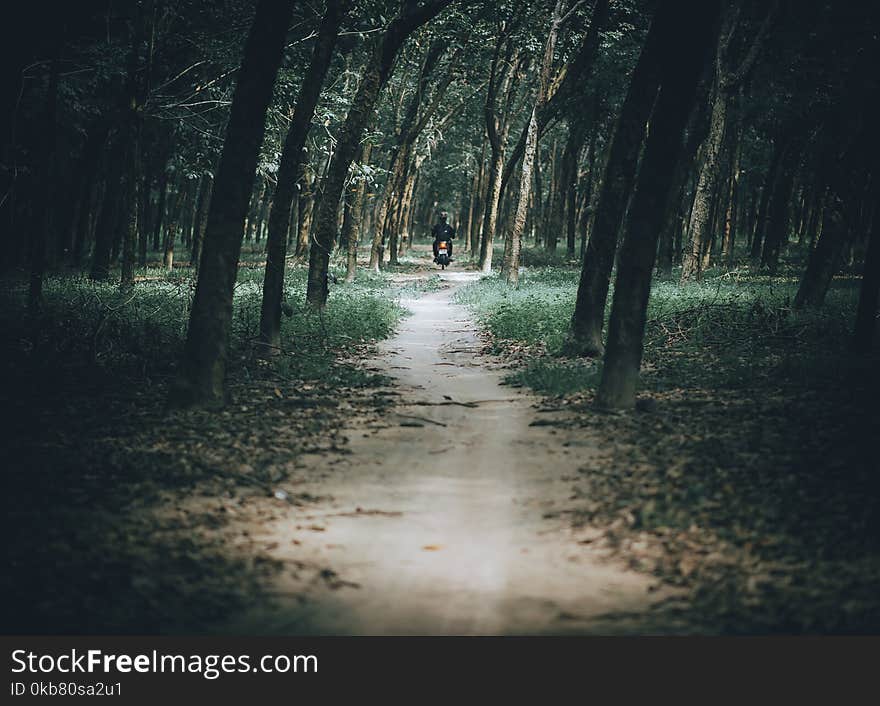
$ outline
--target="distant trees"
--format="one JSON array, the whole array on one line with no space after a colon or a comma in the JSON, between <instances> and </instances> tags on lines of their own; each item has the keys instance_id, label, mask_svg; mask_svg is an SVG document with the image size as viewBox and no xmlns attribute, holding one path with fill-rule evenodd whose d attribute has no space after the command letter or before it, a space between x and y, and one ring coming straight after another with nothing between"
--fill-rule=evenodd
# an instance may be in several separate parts
<instances>
[{"instance_id":1,"label":"distant trees","mask_svg":"<svg viewBox=\"0 0 880 706\"><path fill-rule=\"evenodd\" d=\"M489 145L491 152L487 183L483 207L484 211L479 250L479 267L483 273L491 272L493 247L497 225L499 204L501 195L505 148L512 121L511 112L518 82L525 65L516 48L510 23L502 23L492 58L484 112ZM502 104L499 110L499 100Z\"/></svg>"},{"instance_id":2,"label":"distant trees","mask_svg":"<svg viewBox=\"0 0 880 706\"><path fill-rule=\"evenodd\" d=\"M338 207L344 184L372 110L391 73L397 53L405 40L416 29L436 16L452 0L428 0L422 6L412 2L404 2L402 11L387 27L374 45L368 62L361 76L357 91L339 135L334 155L322 184L323 191L312 228L314 245L310 250L308 285L306 299L313 307L322 308L326 305L328 293L328 263L338 224Z\"/></svg>"},{"instance_id":3,"label":"distant trees","mask_svg":"<svg viewBox=\"0 0 880 706\"><path fill-rule=\"evenodd\" d=\"M738 26L744 0L737 0L727 5L724 14L724 25L720 33L715 54L709 132L704 147L702 163L697 180L687 233L690 243L684 254L681 277L682 281L700 278L707 259L706 253L711 244L709 229L712 203L721 177L721 156L723 143L728 134L728 117L737 89L747 78L754 65L779 6L778 0L771 4L766 17L745 52L745 56L735 68L731 67L731 44Z\"/></svg>"}]
</instances>

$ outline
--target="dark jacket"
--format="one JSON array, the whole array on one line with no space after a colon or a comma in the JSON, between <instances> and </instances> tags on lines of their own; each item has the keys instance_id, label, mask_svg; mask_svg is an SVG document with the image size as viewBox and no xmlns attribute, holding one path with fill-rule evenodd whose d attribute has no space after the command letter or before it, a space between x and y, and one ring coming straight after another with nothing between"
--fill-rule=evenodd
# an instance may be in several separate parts
<instances>
[{"instance_id":1,"label":"dark jacket","mask_svg":"<svg viewBox=\"0 0 880 706\"><path fill-rule=\"evenodd\" d=\"M447 223L439 222L432 227L432 235L435 243L442 240L451 240L455 238L455 229Z\"/></svg>"}]
</instances>

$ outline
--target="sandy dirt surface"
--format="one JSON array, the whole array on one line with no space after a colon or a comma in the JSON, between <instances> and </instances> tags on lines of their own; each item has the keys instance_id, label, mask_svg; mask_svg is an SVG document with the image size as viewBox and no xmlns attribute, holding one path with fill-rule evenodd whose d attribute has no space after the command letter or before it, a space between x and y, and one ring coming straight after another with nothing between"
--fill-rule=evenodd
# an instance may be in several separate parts
<instances>
[{"instance_id":1,"label":"sandy dirt surface","mask_svg":"<svg viewBox=\"0 0 880 706\"><path fill-rule=\"evenodd\" d=\"M570 521L552 516L566 502L579 469L589 465L593 448L585 438L565 438L566 431L537 425L536 398L501 385L502 372L495 361L481 354L475 326L465 308L451 302L455 288L475 278L477 273L446 271L443 289L402 303L413 313L366 367L393 377L397 403L382 423L354 420L346 432L351 453L322 468L328 460L319 456L304 460L315 472L296 491L330 499L266 526L260 539L272 548L272 556L294 570L280 572L274 587L275 606L247 612L222 630L262 634L405 635L458 635L620 633L644 632L650 604L663 596L650 590L652 579L608 561L572 530Z\"/></svg>"}]
</instances>

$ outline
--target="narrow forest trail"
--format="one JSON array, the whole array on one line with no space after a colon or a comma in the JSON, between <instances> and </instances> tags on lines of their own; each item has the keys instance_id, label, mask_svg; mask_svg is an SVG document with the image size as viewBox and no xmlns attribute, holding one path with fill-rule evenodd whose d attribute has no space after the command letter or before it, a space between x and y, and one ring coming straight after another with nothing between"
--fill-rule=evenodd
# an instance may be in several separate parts
<instances>
[{"instance_id":1,"label":"narrow forest trail","mask_svg":"<svg viewBox=\"0 0 880 706\"><path fill-rule=\"evenodd\" d=\"M313 571L282 572L276 587L277 606L237 618L230 630L263 634L545 634L638 632L649 604L660 596L649 592L650 578L604 561L572 534L567 517L546 517L571 494L572 479L595 451L587 443L563 445L562 433L549 426L529 426L536 419L535 398L499 384L502 373L481 355L475 326L465 308L451 302L456 287L475 278L477 273L445 272L445 289L403 303L412 311L394 338L384 342L372 367L394 378L399 398L382 428L353 425L347 432L351 453L313 482L296 489L333 500L304 513L298 521L275 522L265 540L275 547L273 557ZM626 621L609 617L617 612L637 616Z\"/></svg>"}]
</instances>

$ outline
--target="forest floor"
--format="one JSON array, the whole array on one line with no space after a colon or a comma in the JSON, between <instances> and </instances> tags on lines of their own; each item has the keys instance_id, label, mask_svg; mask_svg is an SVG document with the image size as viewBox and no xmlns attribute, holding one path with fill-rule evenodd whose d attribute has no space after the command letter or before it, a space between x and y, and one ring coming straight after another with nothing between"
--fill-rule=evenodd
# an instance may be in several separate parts
<instances>
[{"instance_id":1,"label":"forest floor","mask_svg":"<svg viewBox=\"0 0 880 706\"><path fill-rule=\"evenodd\" d=\"M318 320L298 307L284 327L292 350L270 365L254 359L248 347L259 305L258 269L243 268L237 288L229 380L232 402L223 412L169 411L164 402L184 328L189 279L163 274L130 297L105 284L50 282L47 308L38 321L22 315L20 291L4 303L2 391L6 554L2 578L3 631L9 633L517 634L792 633L873 632L880 624L877 473L869 452L878 426L876 357L856 361L838 351L848 293L836 294L820 319L788 314L784 284L753 291L737 282L728 301L721 285L689 291L658 284L652 304L639 408L623 415L597 412L591 405L597 365L552 353L568 320L576 271L528 267L519 289L511 292L495 278L482 280L461 262L440 276L422 254L385 274L335 289L327 313ZM304 273L294 268L290 289L300 291Z\"/></svg>"}]
</instances>

